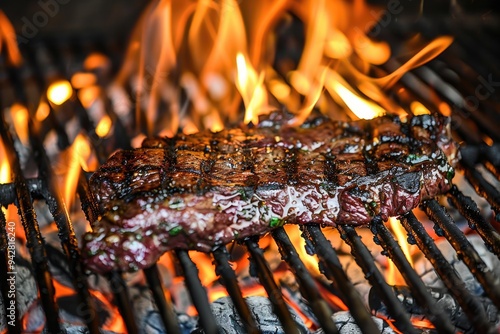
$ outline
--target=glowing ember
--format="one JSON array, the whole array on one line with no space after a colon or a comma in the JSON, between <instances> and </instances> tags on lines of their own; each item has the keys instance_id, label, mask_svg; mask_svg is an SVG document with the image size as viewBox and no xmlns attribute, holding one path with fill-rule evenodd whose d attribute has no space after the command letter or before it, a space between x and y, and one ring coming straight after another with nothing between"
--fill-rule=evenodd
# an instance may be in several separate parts
<instances>
[{"instance_id":1,"label":"glowing ember","mask_svg":"<svg viewBox=\"0 0 500 334\"><path fill-rule=\"evenodd\" d=\"M27 146L29 142L29 135L28 126L29 114L27 108L23 105L16 103L10 107L10 109L15 128L17 135L23 144L23 145Z\"/></svg>"},{"instance_id":2,"label":"glowing ember","mask_svg":"<svg viewBox=\"0 0 500 334\"><path fill-rule=\"evenodd\" d=\"M73 89L71 85L68 81L64 80L60 80L55 82L51 84L47 90L47 97L49 101L57 105L60 105L67 101L73 94Z\"/></svg>"}]
</instances>

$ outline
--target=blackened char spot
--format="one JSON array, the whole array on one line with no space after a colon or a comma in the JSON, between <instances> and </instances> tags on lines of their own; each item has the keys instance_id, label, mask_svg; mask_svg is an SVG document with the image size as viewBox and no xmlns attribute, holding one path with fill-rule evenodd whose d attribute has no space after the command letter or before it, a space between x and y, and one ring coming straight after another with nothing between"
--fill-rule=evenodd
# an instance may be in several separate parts
<instances>
[{"instance_id":1,"label":"blackened char spot","mask_svg":"<svg viewBox=\"0 0 500 334\"><path fill-rule=\"evenodd\" d=\"M408 172L395 177L396 182L400 186L405 190L411 193L414 193L420 190L420 186L421 172Z\"/></svg>"}]
</instances>

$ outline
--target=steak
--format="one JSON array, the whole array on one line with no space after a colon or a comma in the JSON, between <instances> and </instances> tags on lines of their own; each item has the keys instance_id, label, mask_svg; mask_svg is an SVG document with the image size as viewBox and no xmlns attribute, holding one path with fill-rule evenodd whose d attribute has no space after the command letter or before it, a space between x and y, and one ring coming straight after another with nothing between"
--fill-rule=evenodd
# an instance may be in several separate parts
<instances>
[{"instance_id":1,"label":"steak","mask_svg":"<svg viewBox=\"0 0 500 334\"><path fill-rule=\"evenodd\" d=\"M376 215L384 219L403 214L418 206L421 200L431 198L448 190L454 173L453 164L457 154L457 147L450 137L446 119L438 119L429 115L416 116L406 120L390 115L367 121L340 122L320 117L310 120L299 127L285 126L284 113L273 113L256 127L245 127L226 129L218 133L202 132L191 135L179 135L173 138L150 138L145 140L141 148L116 152L90 179L90 185L98 203L101 217L84 237L84 255L87 266L95 271L103 273L111 270L132 271L148 267L157 261L161 254L175 248L209 251L216 246L253 235L261 235L283 224L317 223L328 226L339 224L368 224Z\"/></svg>"}]
</instances>

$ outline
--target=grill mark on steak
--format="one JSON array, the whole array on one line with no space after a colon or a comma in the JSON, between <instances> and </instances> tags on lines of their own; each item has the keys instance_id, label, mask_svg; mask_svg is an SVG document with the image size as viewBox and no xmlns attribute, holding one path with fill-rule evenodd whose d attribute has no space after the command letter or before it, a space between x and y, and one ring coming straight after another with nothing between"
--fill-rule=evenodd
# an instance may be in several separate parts
<instances>
[{"instance_id":1,"label":"grill mark on steak","mask_svg":"<svg viewBox=\"0 0 500 334\"><path fill-rule=\"evenodd\" d=\"M295 148L287 149L285 151L285 156L283 162L283 167L285 171L286 175L286 179L285 183L289 185L296 185L298 182L298 149L294 147Z\"/></svg>"},{"instance_id":2,"label":"grill mark on steak","mask_svg":"<svg viewBox=\"0 0 500 334\"><path fill-rule=\"evenodd\" d=\"M445 159L455 160L457 146L450 140L443 122L430 119L401 123L398 118L388 116L372 120L346 123L322 119L307 123L301 128L279 127L274 120L266 127L250 129L227 129L217 133L202 132L191 136L180 135L172 139L155 138L144 140L143 148L117 152L91 178L91 188L99 202L102 217L84 237L84 253L88 267L101 273L114 269L125 271L144 268L155 262L163 252L176 248L210 251L213 247L240 238L262 234L286 223L303 224L313 222L329 225L341 223L366 224L377 215L383 219L405 213L414 208L424 199L436 196L449 188L452 169Z\"/></svg>"}]
</instances>

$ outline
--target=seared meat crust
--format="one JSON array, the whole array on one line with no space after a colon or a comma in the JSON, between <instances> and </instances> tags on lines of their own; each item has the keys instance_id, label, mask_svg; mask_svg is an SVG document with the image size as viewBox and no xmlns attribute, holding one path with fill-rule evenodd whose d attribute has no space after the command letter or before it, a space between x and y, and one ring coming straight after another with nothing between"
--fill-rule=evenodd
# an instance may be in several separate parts
<instances>
[{"instance_id":1,"label":"seared meat crust","mask_svg":"<svg viewBox=\"0 0 500 334\"><path fill-rule=\"evenodd\" d=\"M91 188L99 204L102 218L93 224L93 231L86 234L84 244L87 266L99 272L105 272L112 269L135 270L151 265L166 251L175 248L193 249L208 251L215 246L252 235L259 235L287 223L304 224L313 222L333 226L340 223L367 224L376 214L385 219L405 213L416 207L422 199L430 198L449 190L453 169L449 162L455 159L457 148L448 135L443 122L424 114L405 122L394 116L385 116L370 121L342 122L319 118L300 127L283 127L271 117L257 128L241 128L227 129L217 133L203 132L192 135L179 135L173 138L150 138L145 140L142 148L115 153L91 178Z\"/></svg>"}]
</instances>

